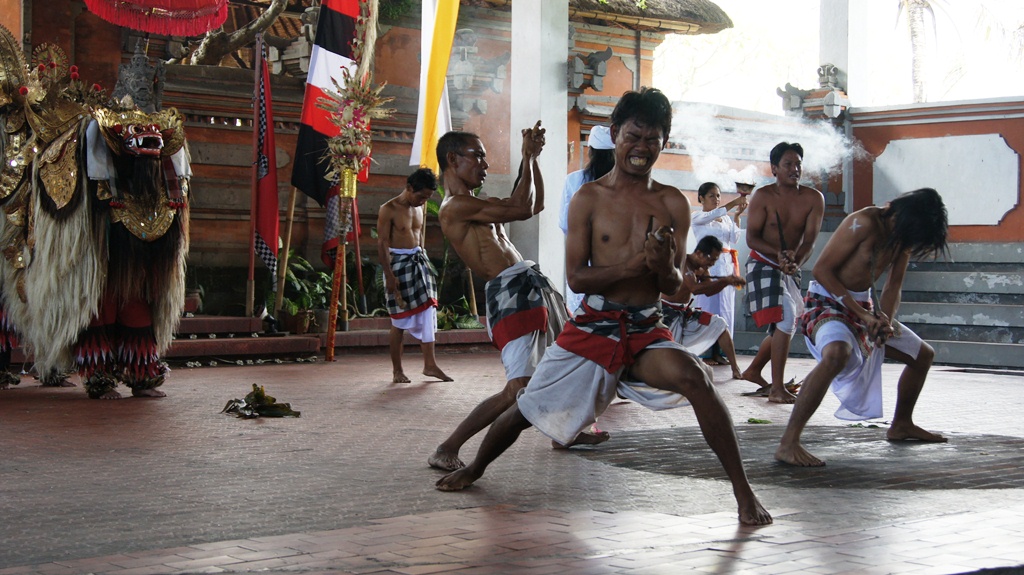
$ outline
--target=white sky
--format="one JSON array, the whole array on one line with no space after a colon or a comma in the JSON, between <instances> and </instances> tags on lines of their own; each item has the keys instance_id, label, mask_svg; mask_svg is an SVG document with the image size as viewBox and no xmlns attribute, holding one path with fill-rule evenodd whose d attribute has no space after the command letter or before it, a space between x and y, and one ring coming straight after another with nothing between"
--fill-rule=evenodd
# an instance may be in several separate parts
<instances>
[{"instance_id":1,"label":"white sky","mask_svg":"<svg viewBox=\"0 0 1024 575\"><path fill-rule=\"evenodd\" d=\"M672 35L655 52L654 83L674 100L709 103L781 115L783 111L776 89L790 83L801 90L818 88L816 69L819 65L819 11L822 4L828 9L830 0L714 0L734 21L734 27L718 34L694 36ZM926 17L928 43L927 98L929 102L1024 95L1024 57L1020 56L1021 36L1013 33L1024 24L1024 0L935 0L934 19ZM899 0L851 0L853 5L868 12L870 37L858 40L854 47L869 62L870 76L852 80L848 89L854 107L895 105L911 103L910 50L905 13L897 20Z\"/></svg>"}]
</instances>

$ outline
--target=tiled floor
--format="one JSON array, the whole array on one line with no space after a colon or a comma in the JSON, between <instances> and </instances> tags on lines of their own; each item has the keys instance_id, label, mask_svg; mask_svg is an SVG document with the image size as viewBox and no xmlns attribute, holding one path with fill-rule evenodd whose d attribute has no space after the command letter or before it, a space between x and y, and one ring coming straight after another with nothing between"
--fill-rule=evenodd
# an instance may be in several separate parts
<instances>
[{"instance_id":1,"label":"tiled floor","mask_svg":"<svg viewBox=\"0 0 1024 575\"><path fill-rule=\"evenodd\" d=\"M884 427L852 427L831 417L836 401L829 396L804 435L807 445L830 463L824 469L804 470L776 465L771 456L791 408L739 395L753 386L730 380L718 385L736 423L749 477L776 524L756 529L738 525L730 491L688 408L655 414L629 403L615 403L600 421L614 439L587 452L553 451L543 436L528 430L476 485L462 493L441 493L432 488L440 474L425 465L426 456L480 400L499 389L504 380L496 353L441 354L441 365L457 381L390 385L390 367L384 355L344 355L334 362L174 370L163 400L89 401L80 389L43 389L32 379L0 394L0 574L303 573L501 574L850 573L901 573L1024 572L1023 378L1017 374L968 372L936 367L917 408L917 423L950 435L949 445L897 445L884 441ZM218 413L228 399L244 396L254 382L303 413L299 419L242 420ZM898 366L886 365L889 414ZM801 378L814 364L792 359L790 374ZM407 355L406 372L415 374L419 355ZM462 454L470 458L480 439L474 437Z\"/></svg>"}]
</instances>

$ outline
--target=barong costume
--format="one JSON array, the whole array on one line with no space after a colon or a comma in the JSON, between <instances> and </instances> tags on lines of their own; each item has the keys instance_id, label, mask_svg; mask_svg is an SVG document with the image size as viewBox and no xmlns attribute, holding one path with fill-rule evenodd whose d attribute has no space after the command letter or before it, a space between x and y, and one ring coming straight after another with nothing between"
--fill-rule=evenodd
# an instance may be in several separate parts
<instances>
[{"instance_id":1,"label":"barong costume","mask_svg":"<svg viewBox=\"0 0 1024 575\"><path fill-rule=\"evenodd\" d=\"M34 60L29 68L20 45L5 28L0 27L0 101L17 105L0 107L5 164L0 171L0 205L3 223L0 229L0 285L6 320L16 326L44 385L58 385L66 371L75 366L90 397L100 397L121 382L139 393L162 385L167 368L158 357L169 347L184 304L185 258L188 251L188 187L191 174L182 117L175 109L160 110L158 76L139 51L129 67L123 65L113 102L100 90L73 89L67 55L55 45L39 46L39 57L48 59L48 78L38 99L28 100L18 91L8 93L7 88L27 85L31 70L44 65Z\"/></svg>"},{"instance_id":2,"label":"barong costume","mask_svg":"<svg viewBox=\"0 0 1024 575\"><path fill-rule=\"evenodd\" d=\"M817 282L811 281L805 303L807 309L801 318L801 329L809 349L816 360L821 361L824 348L831 343L839 341L848 343L852 350L846 365L831 383L831 389L842 405L835 413L836 418L847 420L863 420L883 417L881 370L884 358L884 347L875 346L866 325L855 314ZM916 359L923 343L917 334L898 322L893 321L894 334L887 339L885 344ZM861 292L850 292L856 302L870 312L873 308L869 290Z\"/></svg>"},{"instance_id":3,"label":"barong costume","mask_svg":"<svg viewBox=\"0 0 1024 575\"><path fill-rule=\"evenodd\" d=\"M709 349L728 328L725 319L720 316L705 311L700 308L668 301L663 299L662 304L663 321L668 327L674 341L678 342L687 351L696 355L700 355Z\"/></svg>"},{"instance_id":4,"label":"barong costume","mask_svg":"<svg viewBox=\"0 0 1024 575\"><path fill-rule=\"evenodd\" d=\"M400 248L389 248L392 271L397 281L397 288L406 307L399 307L393 293L386 294L386 303L392 324L395 328L408 331L412 336L424 343L435 342L436 322L437 292L435 276L425 252L421 247L404 249Z\"/></svg>"},{"instance_id":5,"label":"barong costume","mask_svg":"<svg viewBox=\"0 0 1024 575\"><path fill-rule=\"evenodd\" d=\"M536 263L528 260L518 262L503 271L485 284L486 313L488 336L501 353L507 380L532 376L547 347L553 343L567 320L567 313L563 299L547 277L543 275Z\"/></svg>"},{"instance_id":6,"label":"barong costume","mask_svg":"<svg viewBox=\"0 0 1024 575\"><path fill-rule=\"evenodd\" d=\"M794 321L792 326L785 326L784 333L795 334L796 320L803 314L803 304L800 288L801 275L799 270L792 276L783 273L777 263L755 250L751 250L746 266L747 298L750 311L757 327L769 326L769 333L773 333L777 326L785 318L784 307L792 307Z\"/></svg>"},{"instance_id":7,"label":"barong costume","mask_svg":"<svg viewBox=\"0 0 1024 575\"><path fill-rule=\"evenodd\" d=\"M599 295L588 295L555 342L549 348L526 388L520 394L517 401L520 412L541 432L564 446L596 421L618 394L652 410L669 409L688 405L688 401L680 394L653 388L630 377L628 371L638 354L647 349L671 348L685 352L684 348L673 340L670 332L661 322L661 307L658 303L648 306L626 306L609 301Z\"/></svg>"}]
</instances>

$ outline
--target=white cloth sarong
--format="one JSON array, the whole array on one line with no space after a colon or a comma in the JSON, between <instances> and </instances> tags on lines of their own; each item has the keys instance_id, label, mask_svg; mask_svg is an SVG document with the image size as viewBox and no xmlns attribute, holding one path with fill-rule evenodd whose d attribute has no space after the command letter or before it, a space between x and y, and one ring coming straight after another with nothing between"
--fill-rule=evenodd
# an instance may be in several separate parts
<instances>
[{"instance_id":1,"label":"white cloth sarong","mask_svg":"<svg viewBox=\"0 0 1024 575\"><path fill-rule=\"evenodd\" d=\"M622 378L625 367L612 374L598 364L562 348L555 342L548 349L526 388L519 395L518 406L522 414L542 433L563 445L570 443L579 433L589 428L616 397L616 393L654 411L685 406L690 404L682 395L650 387L643 383ZM671 348L685 352L678 343L666 341L650 344L645 349Z\"/></svg>"},{"instance_id":2,"label":"white cloth sarong","mask_svg":"<svg viewBox=\"0 0 1024 575\"><path fill-rule=\"evenodd\" d=\"M700 355L709 349L728 328L725 319L720 316L712 314L708 325L703 325L695 317L686 322L686 317L678 316L668 326L674 340L680 343L683 348L687 351L696 355Z\"/></svg>"},{"instance_id":3,"label":"white cloth sarong","mask_svg":"<svg viewBox=\"0 0 1024 575\"><path fill-rule=\"evenodd\" d=\"M866 359L855 335L843 321L830 321L819 326L815 332L815 342L805 336L806 345L816 360L821 361L824 347L836 341L846 342L851 347L851 353L846 365L831 383L831 389L841 403L834 416L840 419L856 421L883 417L881 368L884 360L884 348L875 347ZM886 340L886 345L913 358L917 357L923 342L917 334L897 321L892 321L896 334ZM811 281L808 291L838 300L817 282ZM865 301L870 299L870 291L860 292L850 292L855 301Z\"/></svg>"}]
</instances>

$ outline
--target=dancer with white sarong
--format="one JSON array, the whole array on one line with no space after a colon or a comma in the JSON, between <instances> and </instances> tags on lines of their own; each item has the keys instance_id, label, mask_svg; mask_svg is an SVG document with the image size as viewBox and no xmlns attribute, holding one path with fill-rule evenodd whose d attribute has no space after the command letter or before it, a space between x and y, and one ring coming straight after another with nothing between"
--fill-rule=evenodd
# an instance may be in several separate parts
<instances>
[{"instance_id":1,"label":"dancer with white sarong","mask_svg":"<svg viewBox=\"0 0 1024 575\"><path fill-rule=\"evenodd\" d=\"M742 288L746 282L741 278L732 274L717 278L710 277L709 272L722 255L722 243L715 236L705 236L698 242L695 250L684 259L683 284L676 293L662 298L664 321L668 326L674 340L678 342L689 352L699 356L717 343L726 356L726 364L730 365L733 378L740 378L733 341L728 331L725 319L695 306L693 296L715 294L727 288Z\"/></svg>"},{"instance_id":2,"label":"dancer with white sarong","mask_svg":"<svg viewBox=\"0 0 1024 575\"><path fill-rule=\"evenodd\" d=\"M680 190L652 180L651 173L671 130L671 106L666 96L656 89L643 88L640 92L626 92L611 114L611 131L615 145L615 167L604 177L583 186L570 204L565 264L573 291L589 294L544 357L518 401L493 422L472 463L442 478L436 484L441 491L463 490L481 477L489 464L514 443L522 431L533 425L557 442L570 442L600 415L617 393L655 410L691 404L704 437L720 461L731 481L741 523L761 525L771 523L771 517L755 496L747 480L729 413L713 386L709 368L671 339L671 334L660 323L660 293L675 293L683 282L681 268L690 218L690 204Z\"/></svg>"},{"instance_id":3,"label":"dancer with white sarong","mask_svg":"<svg viewBox=\"0 0 1024 575\"><path fill-rule=\"evenodd\" d=\"M544 189L537 159L544 145L544 130L538 121L534 127L522 130L522 165L513 192L509 198L478 198L472 191L483 184L488 166L484 145L477 135L464 132L450 132L439 138L437 153L446 195L439 212L442 230L467 267L487 282L485 288L488 333L500 351L507 381L504 389L480 403L428 459L429 466L450 471L464 466L458 456L461 446L471 437L490 424L514 402L517 394L529 381L547 346L552 342L566 320L567 314L563 298L533 262L524 260L505 232L503 223L525 220L540 212L544 206ZM579 442L597 443L608 439L606 435L602 437L583 436Z\"/></svg>"},{"instance_id":4,"label":"dancer with white sarong","mask_svg":"<svg viewBox=\"0 0 1024 575\"><path fill-rule=\"evenodd\" d=\"M881 366L884 357L906 365L899 380L895 413L887 435L888 440L948 441L943 436L922 429L913 423L913 411L934 357L934 350L906 327L893 320L900 304L902 286L910 259L941 255L947 252L947 213L941 198L934 189L926 188L901 195L882 208L873 206L862 209L847 216L826 245L813 269L814 278L806 298L807 310L801 318L801 326L809 348L819 362L806 378L775 456L778 461L800 466L824 466L824 462L807 451L799 442L804 428L830 385L842 403L835 416L844 419L868 419L882 416L881 389ZM871 291L875 279L888 272L879 307L873 304Z\"/></svg>"},{"instance_id":5,"label":"dancer with white sarong","mask_svg":"<svg viewBox=\"0 0 1024 575\"><path fill-rule=\"evenodd\" d=\"M713 182L706 182L698 188L698 199L702 210L692 212L691 218L694 236L698 241L706 236L713 236L722 242L722 255L708 270L709 275L717 277L740 276L737 251L733 247L739 240L744 231L739 226L741 215L748 206L745 194L721 206L722 194L718 185ZM735 311L735 295L738 287L728 286L717 293L695 295L695 306L709 313L722 317L730 336L734 335ZM724 364L728 363L728 358L722 356L722 350L714 348L708 361L709 365Z\"/></svg>"},{"instance_id":6,"label":"dancer with white sarong","mask_svg":"<svg viewBox=\"0 0 1024 575\"><path fill-rule=\"evenodd\" d=\"M400 194L382 205L378 214L378 253L383 269L387 305L392 324L389 336L389 345L393 368L393 383L409 383L409 379L404 373L402 366L403 340L406 331L420 341L424 362L423 374L446 381L453 381L437 365L434 350L436 323L437 291L433 270L425 251L426 224L425 205L438 186L434 172L428 168L420 168L408 177L406 186Z\"/></svg>"}]
</instances>

